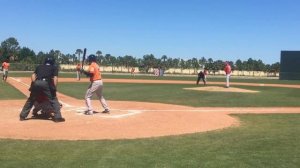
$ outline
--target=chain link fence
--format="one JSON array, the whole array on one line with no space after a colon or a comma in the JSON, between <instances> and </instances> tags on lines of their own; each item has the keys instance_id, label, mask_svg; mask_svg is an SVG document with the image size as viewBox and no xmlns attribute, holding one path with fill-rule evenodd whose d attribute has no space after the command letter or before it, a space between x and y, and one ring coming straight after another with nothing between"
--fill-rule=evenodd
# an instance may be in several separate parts
<instances>
[{"instance_id":1,"label":"chain link fence","mask_svg":"<svg viewBox=\"0 0 300 168\"><path fill-rule=\"evenodd\" d=\"M39 64L33 64L17 63L10 63L10 65L9 70L12 71L34 71L35 69Z\"/></svg>"}]
</instances>

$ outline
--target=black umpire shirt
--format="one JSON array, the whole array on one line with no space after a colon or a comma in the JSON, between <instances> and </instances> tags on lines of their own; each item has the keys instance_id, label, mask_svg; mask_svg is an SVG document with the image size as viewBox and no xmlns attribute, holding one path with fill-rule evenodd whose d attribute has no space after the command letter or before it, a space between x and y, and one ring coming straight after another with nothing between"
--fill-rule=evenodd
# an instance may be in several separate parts
<instances>
[{"instance_id":1,"label":"black umpire shirt","mask_svg":"<svg viewBox=\"0 0 300 168\"><path fill-rule=\"evenodd\" d=\"M54 76L58 76L58 70L57 66L52 65L48 64L44 64L46 65L39 65L34 72L36 75L38 80L46 79L47 80L51 80Z\"/></svg>"},{"instance_id":2,"label":"black umpire shirt","mask_svg":"<svg viewBox=\"0 0 300 168\"><path fill-rule=\"evenodd\" d=\"M205 73L202 72L198 73L198 78L204 78L204 74Z\"/></svg>"}]
</instances>

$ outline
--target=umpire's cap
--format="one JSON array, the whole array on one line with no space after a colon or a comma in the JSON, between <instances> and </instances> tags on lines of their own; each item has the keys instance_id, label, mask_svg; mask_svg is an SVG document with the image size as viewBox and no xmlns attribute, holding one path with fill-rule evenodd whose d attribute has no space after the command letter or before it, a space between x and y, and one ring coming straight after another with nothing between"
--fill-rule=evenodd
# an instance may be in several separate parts
<instances>
[{"instance_id":1,"label":"umpire's cap","mask_svg":"<svg viewBox=\"0 0 300 168\"><path fill-rule=\"evenodd\" d=\"M95 62L96 60L96 56L92 54L88 56L88 61L91 62Z\"/></svg>"},{"instance_id":2,"label":"umpire's cap","mask_svg":"<svg viewBox=\"0 0 300 168\"><path fill-rule=\"evenodd\" d=\"M44 61L44 64L47 64L54 65L55 61L55 59L53 57L49 56L47 56Z\"/></svg>"}]
</instances>

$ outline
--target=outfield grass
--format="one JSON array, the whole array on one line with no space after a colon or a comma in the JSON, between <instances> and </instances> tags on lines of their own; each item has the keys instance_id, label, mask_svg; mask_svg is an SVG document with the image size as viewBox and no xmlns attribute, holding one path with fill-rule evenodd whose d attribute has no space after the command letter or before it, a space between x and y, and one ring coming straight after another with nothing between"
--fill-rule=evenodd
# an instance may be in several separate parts
<instances>
[{"instance_id":1,"label":"outfield grass","mask_svg":"<svg viewBox=\"0 0 300 168\"><path fill-rule=\"evenodd\" d=\"M156 102L191 106L196 107L270 107L291 106L298 107L300 100L300 89L288 88L264 87L242 86L235 86L235 87L252 90L261 91L258 93L242 93L220 92L213 92L189 90L186 90L182 88L199 87L195 85L181 84L146 84L130 83L132 84L124 83L107 83L104 84L104 95L107 100L139 101L144 102ZM83 99L89 83L59 83L59 91L65 94L79 99Z\"/></svg>"},{"instance_id":2,"label":"outfield grass","mask_svg":"<svg viewBox=\"0 0 300 168\"><path fill-rule=\"evenodd\" d=\"M300 114L267 114L261 115L247 114L233 115L240 118L242 123L241 127L234 127L221 130L204 133L199 133L177 136L130 140L110 140L88 141L46 141L0 140L0 162L1 168L20 167L25 168L44 167L42 168L63 167L70 167L75 168L79 167L116 168L131 167L129 168L154 167L178 168L187 167L200 167L213 168L217 167L228 168L237 167L250 168L257 167L280 168L297 168L300 164L300 133Z\"/></svg>"},{"instance_id":3,"label":"outfield grass","mask_svg":"<svg viewBox=\"0 0 300 168\"><path fill-rule=\"evenodd\" d=\"M149 74L140 75L132 76L129 74L118 74L104 73L103 76L104 79L136 79L157 80L172 80L191 81L195 81L195 84L197 79L197 75L190 76L186 75L182 75L180 76L176 75L170 76L157 77ZM233 82L250 83L254 83L275 84L300 84L300 80L281 80L275 79L269 78L271 79L261 78L243 77L233 76L230 81ZM208 78L208 83L211 82L224 82L225 84L225 76L215 76L209 75ZM10 72L9 76L14 77L26 77L30 78L30 76L32 72ZM66 73L62 72L60 74L59 72L59 77L68 78L76 78L76 76L75 72L70 72ZM84 78L86 76L82 75L83 79Z\"/></svg>"},{"instance_id":4,"label":"outfield grass","mask_svg":"<svg viewBox=\"0 0 300 168\"><path fill-rule=\"evenodd\" d=\"M196 85L182 84L160 84L116 83L111 83L105 82L104 95L107 100L141 101L144 102L159 102L163 103L184 105L196 107L233 107L272 107L289 106L298 107L300 100L300 89L290 88L266 87L242 86L233 86L235 87L259 91L259 93L250 93L210 92L190 90L184 90L183 88L197 87ZM65 94L79 99L83 99L89 83L61 83L57 86L59 91ZM27 97L6 83L2 83L0 98L0 100L19 99L24 99Z\"/></svg>"},{"instance_id":5,"label":"outfield grass","mask_svg":"<svg viewBox=\"0 0 300 168\"><path fill-rule=\"evenodd\" d=\"M212 168L216 167L229 168L236 167L249 168L256 167L279 168L285 167L290 168L299 167L300 163L300 114L241 114L232 116L241 119L241 126L203 133L198 133L183 135L152 138L129 140L106 140L84 141L45 141L23 140L0 139L0 168L7 168L16 167L29 168L78 167L113 168L167 167L165 168L199 167ZM227 107L236 106L242 107L247 106L299 106L300 89L279 88L267 87L235 86L242 88L262 91L258 94L238 93L226 93L200 92L189 90L183 90L184 87L197 87L193 85L171 84L137 84L105 83L104 96L109 100L129 100L178 104L198 107L207 106L223 106ZM77 98L83 99L88 83L59 83L59 91ZM0 99L21 99L26 97L5 83L1 88Z\"/></svg>"}]
</instances>

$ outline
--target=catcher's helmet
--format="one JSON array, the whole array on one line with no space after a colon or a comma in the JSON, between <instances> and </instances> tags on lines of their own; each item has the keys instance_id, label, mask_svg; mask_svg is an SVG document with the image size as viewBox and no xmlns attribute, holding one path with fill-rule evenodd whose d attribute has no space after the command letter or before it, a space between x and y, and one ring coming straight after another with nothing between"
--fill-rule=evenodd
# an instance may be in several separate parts
<instances>
[{"instance_id":1,"label":"catcher's helmet","mask_svg":"<svg viewBox=\"0 0 300 168\"><path fill-rule=\"evenodd\" d=\"M53 57L49 57L49 56L45 58L44 63L45 64L47 64L54 65L55 61Z\"/></svg>"},{"instance_id":2,"label":"catcher's helmet","mask_svg":"<svg viewBox=\"0 0 300 168\"><path fill-rule=\"evenodd\" d=\"M88 56L88 61L91 62L95 62L96 60L96 56L92 54Z\"/></svg>"}]
</instances>

